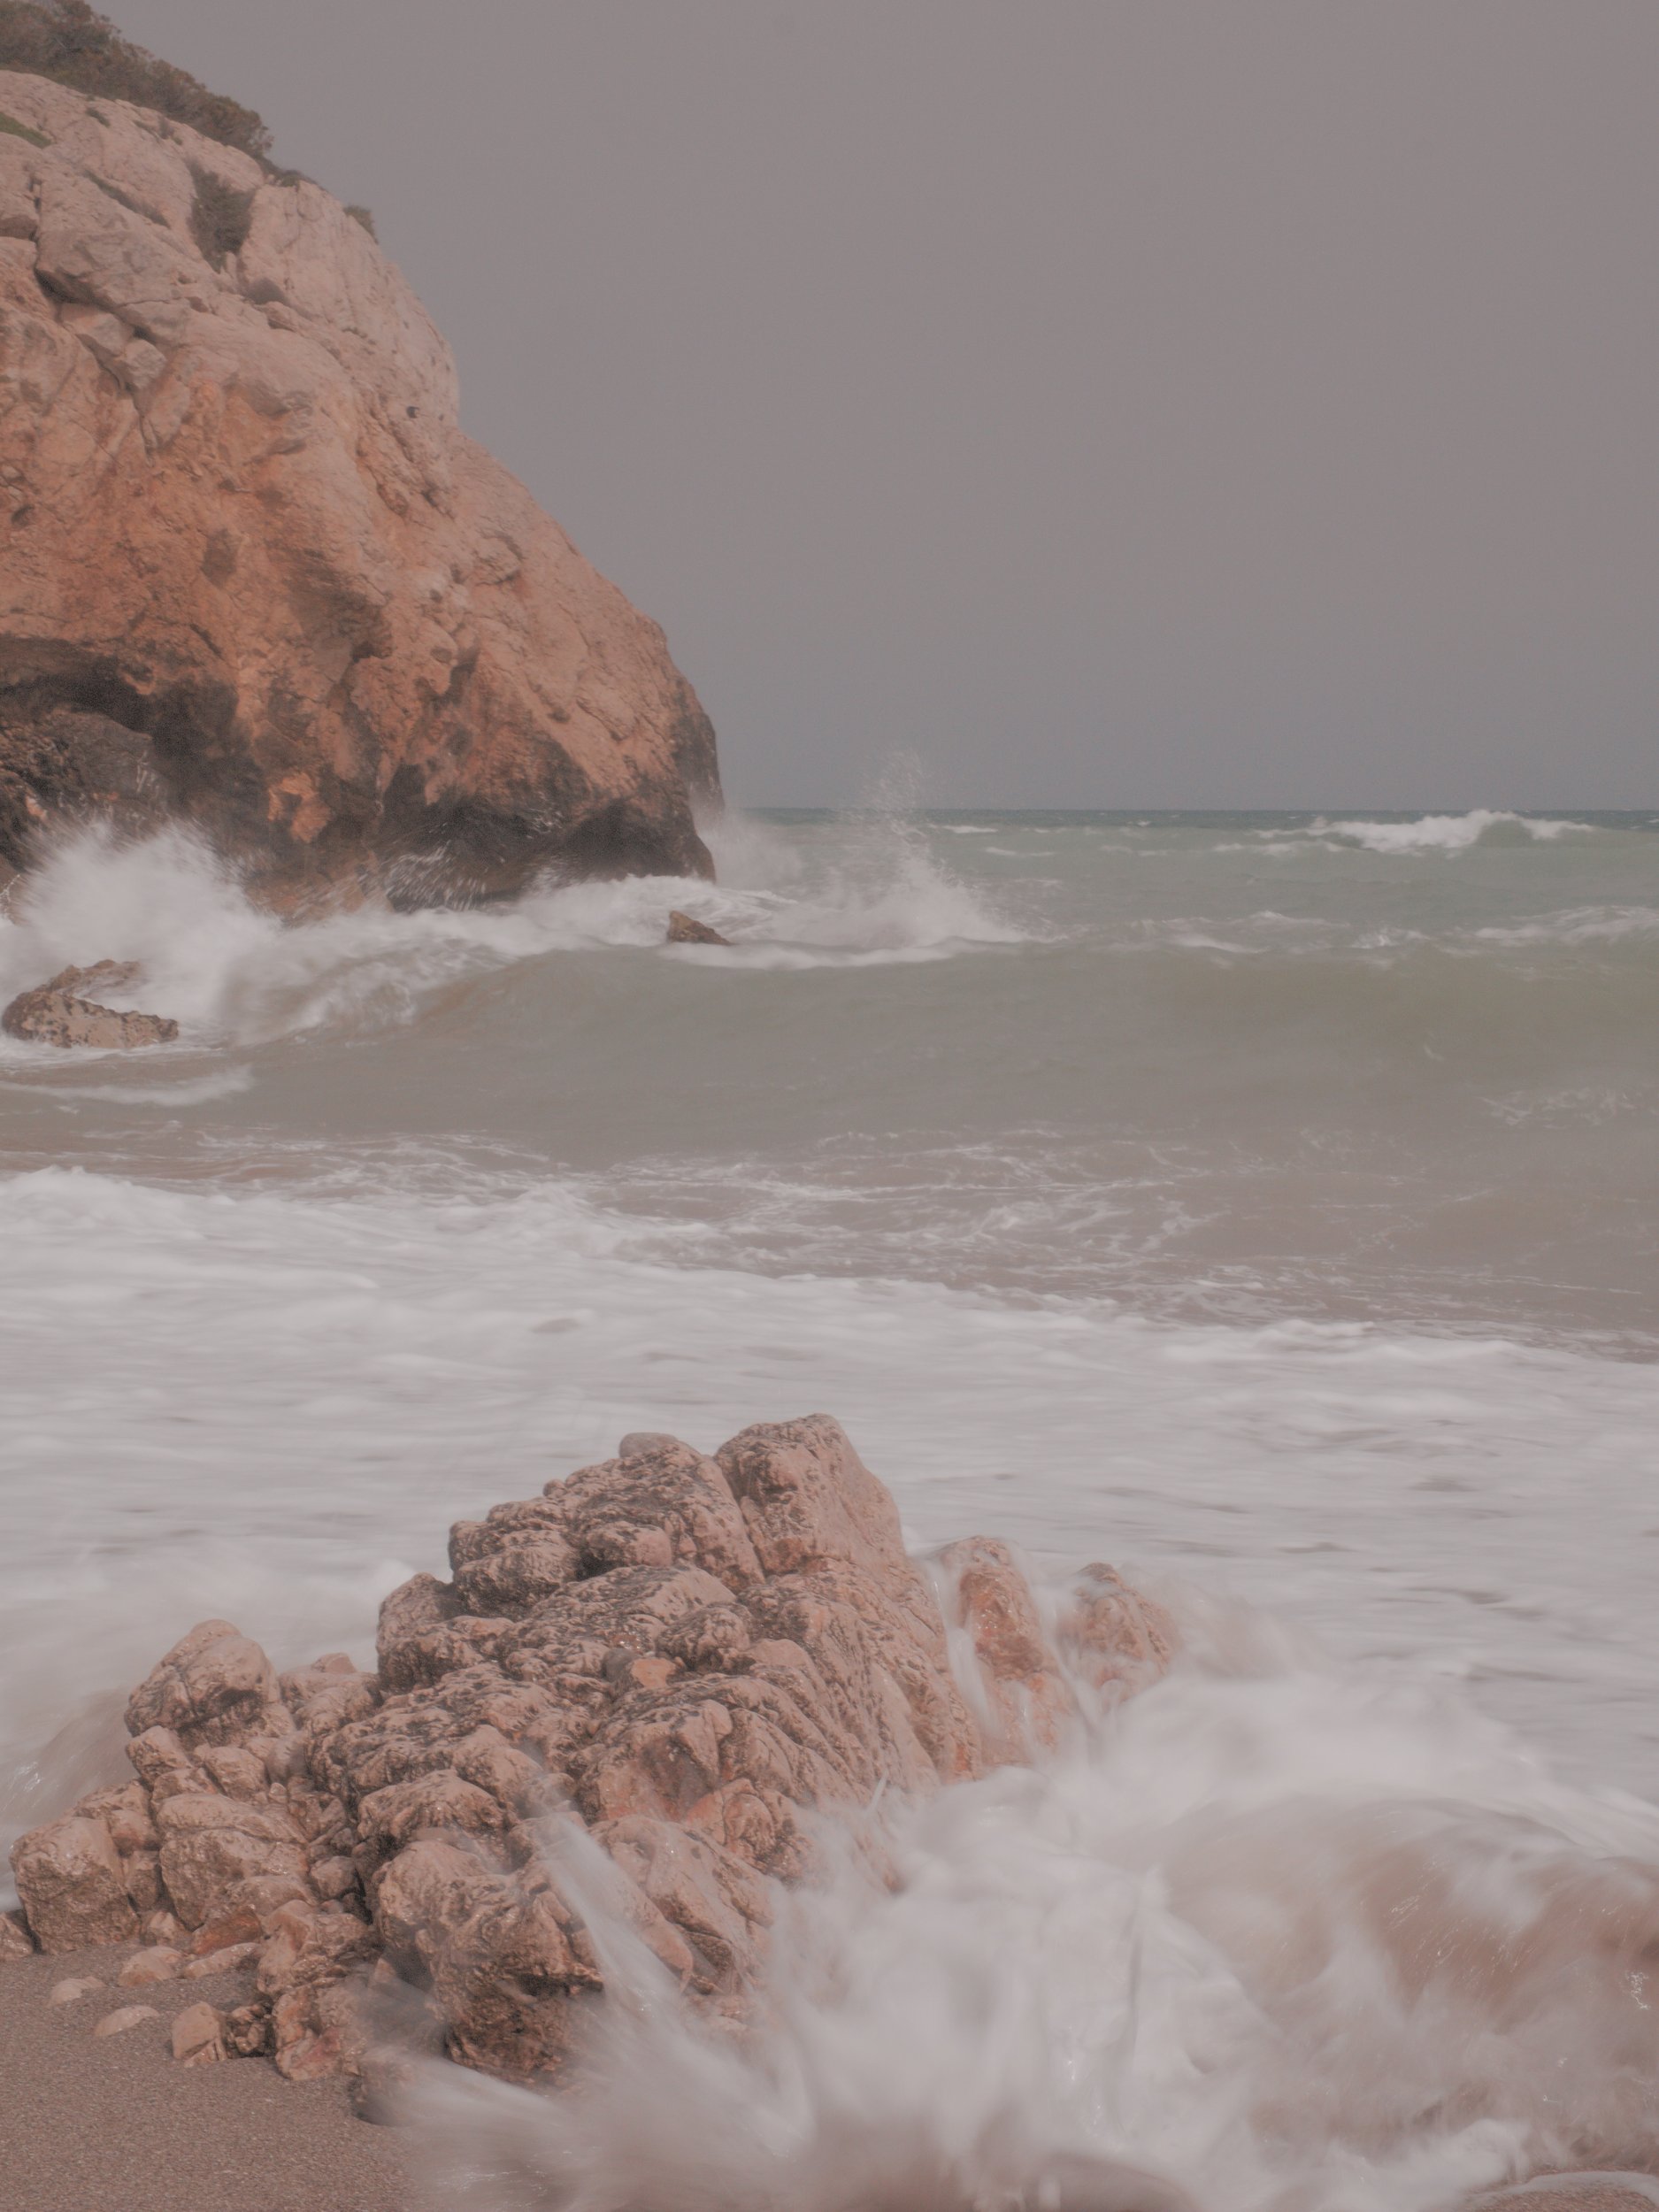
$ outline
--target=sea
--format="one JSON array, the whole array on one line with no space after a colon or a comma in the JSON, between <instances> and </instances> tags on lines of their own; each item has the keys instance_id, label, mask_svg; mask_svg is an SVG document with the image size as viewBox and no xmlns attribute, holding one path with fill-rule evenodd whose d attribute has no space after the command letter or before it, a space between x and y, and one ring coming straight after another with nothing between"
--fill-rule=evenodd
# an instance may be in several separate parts
<instances>
[{"instance_id":1,"label":"sea","mask_svg":"<svg viewBox=\"0 0 1659 2212\"><path fill-rule=\"evenodd\" d=\"M1041 1774L989 1777L902 1829L896 1891L828 1896L806 1912L764 2077L657 2004L633 2021L666 2108L725 2112L692 2202L830 2205L851 2143L893 2147L992 2198L1043 2158L1121 2161L1210 2212L1427 2208L1631 2133L1632 2052L1659 1991L1659 813L927 811L901 804L728 814L708 831L718 878L552 885L478 910L267 915L185 836L65 846L0 912L0 997L101 957L143 963L130 1003L179 1019L178 1043L127 1056L0 1043L0 1813L8 1838L119 1769L123 1694L196 1619L227 1617L287 1664L338 1647L368 1659L378 1599L417 1568L442 1571L448 1525L608 1454L626 1430L670 1430L708 1449L750 1422L830 1412L895 1494L917 1550L981 1531L1011 1540L1045 1582L1102 1558L1166 1601L1187 1637L1176 1672ZM479 2086L477 2125L541 2141L514 2203L630 2202L616 2162L629 2129L595 2093L553 2157L543 2108ZM1525 1989L1430 1967L1487 1913ZM1600 1980L1540 1934L1566 1893L1601 1938ZM1106 2212L1110 2192L1045 2182L1049 2212ZM665 944L671 908L713 925L729 946ZM1440 1937L1399 1932L1431 1892L1446 1908Z\"/></svg>"}]
</instances>

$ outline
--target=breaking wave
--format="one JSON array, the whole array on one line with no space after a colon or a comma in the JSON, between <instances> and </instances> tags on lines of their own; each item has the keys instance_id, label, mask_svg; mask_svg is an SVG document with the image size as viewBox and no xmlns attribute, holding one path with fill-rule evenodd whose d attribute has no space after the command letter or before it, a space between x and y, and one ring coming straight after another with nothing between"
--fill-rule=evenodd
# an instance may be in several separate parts
<instances>
[{"instance_id":1,"label":"breaking wave","mask_svg":"<svg viewBox=\"0 0 1659 2212\"><path fill-rule=\"evenodd\" d=\"M434 993L465 979L556 953L632 949L695 964L760 968L861 967L946 959L964 950L1023 942L1028 933L1002 917L988 893L964 884L929 852L925 837L907 817L872 815L851 823L833 854L814 867L758 825L737 819L714 835L722 881L654 877L538 887L504 908L397 912L378 902L286 923L250 905L236 881L204 846L177 829L119 848L97 833L78 838L24 883L0 924L0 1001L65 967L111 956L140 962L146 974L138 998L180 1022L183 1045L255 1044L334 1025L407 1021ZM729 947L664 946L666 915L678 906L733 939ZM5 1046L6 1058L37 1057L35 1048Z\"/></svg>"},{"instance_id":2,"label":"breaking wave","mask_svg":"<svg viewBox=\"0 0 1659 2212\"><path fill-rule=\"evenodd\" d=\"M1320 817L1304 833L1310 837L1348 843L1379 854L1457 853L1483 843L1553 841L1569 834L1596 834L1594 826L1571 820L1531 817L1503 810L1477 809L1461 815L1426 816L1405 822L1358 819L1328 821Z\"/></svg>"},{"instance_id":3,"label":"breaking wave","mask_svg":"<svg viewBox=\"0 0 1659 2212\"><path fill-rule=\"evenodd\" d=\"M890 1889L845 1866L837 1879L785 1907L752 2039L694 2020L643 1946L616 1926L602 1932L611 1998L576 2086L557 2098L428 2075L412 2102L453 2202L472 2212L1422 2212L1545 2169L1649 2165L1659 2147L1650 2084L1659 2059L1659 1812L1563 1788L1521 1745L1442 1689L1382 1685L1362 1671L1322 1664L1259 1616L1211 1603L1187 1617L1192 1655L1044 1770L1006 1770L947 1793L897 1825Z\"/></svg>"}]
</instances>

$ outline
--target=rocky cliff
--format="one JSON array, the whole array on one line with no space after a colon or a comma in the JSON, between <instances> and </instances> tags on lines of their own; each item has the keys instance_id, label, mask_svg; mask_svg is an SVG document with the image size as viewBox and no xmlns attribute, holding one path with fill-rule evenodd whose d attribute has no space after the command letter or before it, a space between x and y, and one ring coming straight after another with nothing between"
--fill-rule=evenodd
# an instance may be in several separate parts
<instances>
[{"instance_id":1,"label":"rocky cliff","mask_svg":"<svg viewBox=\"0 0 1659 2212\"><path fill-rule=\"evenodd\" d=\"M455 366L442 337L365 226L321 189L149 111L0 70L0 879L31 864L59 828L101 818L127 831L183 818L245 870L251 889L274 905L376 891L409 904L509 895L549 864L572 873L707 872L691 807L718 796L712 730L656 627L591 568L518 483L458 429Z\"/></svg>"}]
</instances>

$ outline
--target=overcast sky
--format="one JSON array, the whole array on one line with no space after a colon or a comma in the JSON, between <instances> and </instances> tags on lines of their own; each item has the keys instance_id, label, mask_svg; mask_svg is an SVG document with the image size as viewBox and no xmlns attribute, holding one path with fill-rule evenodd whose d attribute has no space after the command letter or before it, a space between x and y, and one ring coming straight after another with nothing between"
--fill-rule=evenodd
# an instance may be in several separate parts
<instances>
[{"instance_id":1,"label":"overcast sky","mask_svg":"<svg viewBox=\"0 0 1659 2212\"><path fill-rule=\"evenodd\" d=\"M526 480L592 558L658 619L718 725L728 793L749 804L855 801L899 752L919 755L933 803L1129 806L1659 806L1659 6L1655 0L104 0L128 34L263 111L284 159L365 204L459 357L465 425Z\"/></svg>"}]
</instances>

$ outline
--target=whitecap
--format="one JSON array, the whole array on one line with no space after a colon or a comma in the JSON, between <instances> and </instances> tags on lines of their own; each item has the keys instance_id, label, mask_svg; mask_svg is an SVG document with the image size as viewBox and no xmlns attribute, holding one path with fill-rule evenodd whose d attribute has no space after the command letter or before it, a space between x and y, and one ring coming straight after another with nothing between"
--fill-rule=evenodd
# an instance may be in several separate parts
<instances>
[{"instance_id":1,"label":"whitecap","mask_svg":"<svg viewBox=\"0 0 1659 2212\"><path fill-rule=\"evenodd\" d=\"M1378 854L1454 853L1464 851L1505 829L1540 842L1553 841L1569 834L1596 834L1594 826L1571 820L1535 818L1503 810L1476 809L1461 815L1425 816L1409 823L1356 819L1317 822L1303 833L1310 837L1345 841Z\"/></svg>"},{"instance_id":2,"label":"whitecap","mask_svg":"<svg viewBox=\"0 0 1659 2212\"><path fill-rule=\"evenodd\" d=\"M664 948L668 911L680 907L731 939L748 966L870 965L956 958L979 948L1026 941L1029 933L1005 918L987 890L965 884L930 854L924 833L911 818L879 816L849 822L811 864L758 823L730 818L710 835L721 858L723 881L657 876L534 887L507 906L400 912L375 902L284 921L252 905L233 874L198 841L179 829L123 845L95 831L67 843L24 882L0 926L0 1002L65 967L111 957L138 962L144 975L136 995L111 995L179 1020L185 1045L256 1044L339 1024L371 1027L409 1021L437 989L472 974L551 955Z\"/></svg>"}]
</instances>

